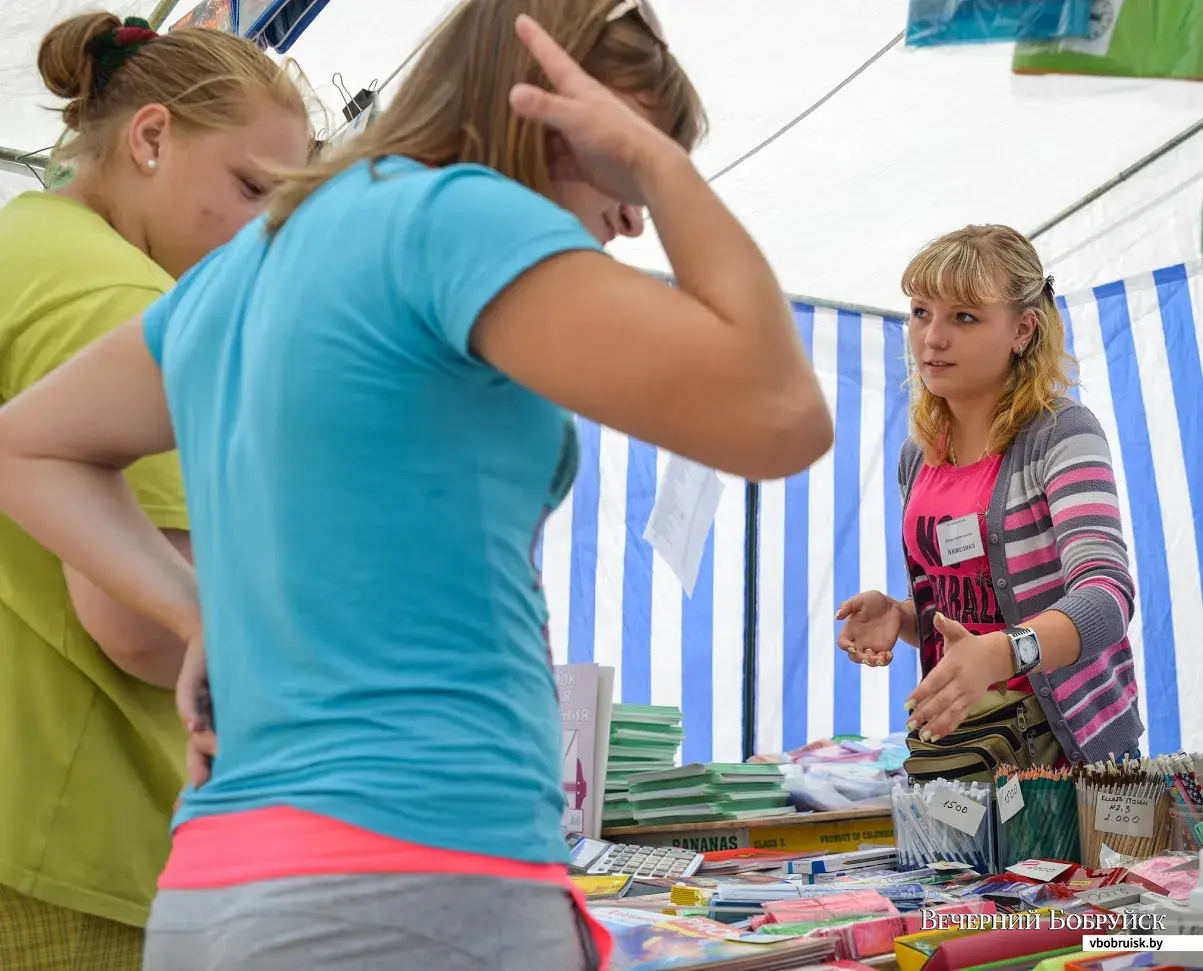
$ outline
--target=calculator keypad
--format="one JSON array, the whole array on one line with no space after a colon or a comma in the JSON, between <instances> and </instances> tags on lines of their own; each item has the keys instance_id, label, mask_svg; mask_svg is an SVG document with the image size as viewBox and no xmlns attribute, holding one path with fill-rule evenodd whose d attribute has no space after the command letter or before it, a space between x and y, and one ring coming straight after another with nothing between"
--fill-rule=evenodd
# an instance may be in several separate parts
<instances>
[{"instance_id":1,"label":"calculator keypad","mask_svg":"<svg viewBox=\"0 0 1203 971\"><path fill-rule=\"evenodd\" d=\"M599 873L629 875L636 878L671 879L684 876L697 855L694 851L676 847L646 847L624 844L618 844L589 869L591 873Z\"/></svg>"}]
</instances>

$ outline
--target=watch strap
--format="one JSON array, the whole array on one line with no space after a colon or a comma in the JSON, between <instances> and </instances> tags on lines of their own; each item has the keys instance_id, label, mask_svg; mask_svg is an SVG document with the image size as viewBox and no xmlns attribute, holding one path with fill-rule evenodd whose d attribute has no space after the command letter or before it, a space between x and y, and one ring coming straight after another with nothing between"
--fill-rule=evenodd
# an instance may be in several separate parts
<instances>
[{"instance_id":1,"label":"watch strap","mask_svg":"<svg viewBox=\"0 0 1203 971\"><path fill-rule=\"evenodd\" d=\"M1042 652L1038 636L1032 629L1025 627L1010 627L1004 631L1011 644L1012 657L1015 669L1014 677L1020 677L1026 675L1039 666L1042 659ZM1031 639L1036 648L1034 657L1028 662L1024 663L1021 656L1019 647L1020 641Z\"/></svg>"}]
</instances>

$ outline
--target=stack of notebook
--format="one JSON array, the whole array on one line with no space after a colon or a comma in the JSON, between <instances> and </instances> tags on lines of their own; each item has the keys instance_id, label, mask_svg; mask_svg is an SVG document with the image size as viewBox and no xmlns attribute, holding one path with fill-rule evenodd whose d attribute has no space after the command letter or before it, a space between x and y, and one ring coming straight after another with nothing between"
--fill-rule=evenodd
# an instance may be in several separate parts
<instances>
[{"instance_id":1,"label":"stack of notebook","mask_svg":"<svg viewBox=\"0 0 1203 971\"><path fill-rule=\"evenodd\" d=\"M644 773L630 778L628 796L636 823L641 826L714 821L734 821L761 817L794 814L779 764L756 764L696 763L679 768Z\"/></svg>"},{"instance_id":2,"label":"stack of notebook","mask_svg":"<svg viewBox=\"0 0 1203 971\"><path fill-rule=\"evenodd\" d=\"M629 780L638 774L672 769L677 763L678 753L684 736L681 709L673 707L614 704L612 710L603 813L603 826L608 827L635 825L636 821L628 797Z\"/></svg>"}]
</instances>

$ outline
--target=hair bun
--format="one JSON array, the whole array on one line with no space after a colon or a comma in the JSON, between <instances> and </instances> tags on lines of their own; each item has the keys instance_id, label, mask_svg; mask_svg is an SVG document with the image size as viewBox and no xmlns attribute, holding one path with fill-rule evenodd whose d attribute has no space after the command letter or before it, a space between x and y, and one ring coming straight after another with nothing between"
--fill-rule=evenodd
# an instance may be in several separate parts
<instances>
[{"instance_id":1,"label":"hair bun","mask_svg":"<svg viewBox=\"0 0 1203 971\"><path fill-rule=\"evenodd\" d=\"M44 84L50 92L71 102L63 109L64 122L70 128L77 129L80 111L91 95L95 60L88 50L89 45L94 39L122 26L122 20L112 13L98 12L72 17L56 25L44 36L38 51L37 65Z\"/></svg>"}]
</instances>

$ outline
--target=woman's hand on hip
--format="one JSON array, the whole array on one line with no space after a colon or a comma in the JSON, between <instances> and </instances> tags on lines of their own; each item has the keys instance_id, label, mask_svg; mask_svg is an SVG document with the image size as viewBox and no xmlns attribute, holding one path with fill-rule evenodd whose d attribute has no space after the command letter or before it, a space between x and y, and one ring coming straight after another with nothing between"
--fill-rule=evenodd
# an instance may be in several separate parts
<instances>
[{"instance_id":1,"label":"woman's hand on hip","mask_svg":"<svg viewBox=\"0 0 1203 971\"><path fill-rule=\"evenodd\" d=\"M843 620L844 624L837 638L838 645L854 662L871 666L889 665L903 624L903 605L879 591L868 591L858 594L842 604L836 614L836 620Z\"/></svg>"},{"instance_id":2,"label":"woman's hand on hip","mask_svg":"<svg viewBox=\"0 0 1203 971\"><path fill-rule=\"evenodd\" d=\"M176 689L177 710L183 724L189 734L187 753L187 783L197 789L207 782L211 773L212 761L218 750L209 685L203 634L198 634L189 641Z\"/></svg>"},{"instance_id":3,"label":"woman's hand on hip","mask_svg":"<svg viewBox=\"0 0 1203 971\"><path fill-rule=\"evenodd\" d=\"M919 730L921 738L935 740L956 730L973 707L985 697L991 686L1008 680L1013 672L1009 641L1001 632L979 635L972 634L963 625L937 612L934 619L936 629L944 638L944 653L941 659L916 688L906 703L910 716L907 726L908 730Z\"/></svg>"}]
</instances>

